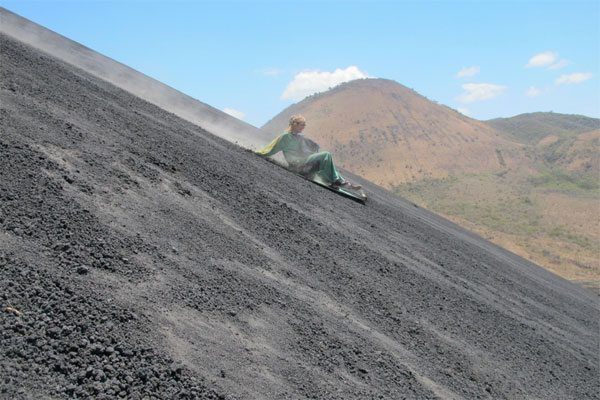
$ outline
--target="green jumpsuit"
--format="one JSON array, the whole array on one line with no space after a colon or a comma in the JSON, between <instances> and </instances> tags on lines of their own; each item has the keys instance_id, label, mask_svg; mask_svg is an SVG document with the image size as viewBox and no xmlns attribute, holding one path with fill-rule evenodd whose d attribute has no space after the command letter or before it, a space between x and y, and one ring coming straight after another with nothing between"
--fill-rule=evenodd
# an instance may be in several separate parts
<instances>
[{"instance_id":1,"label":"green jumpsuit","mask_svg":"<svg viewBox=\"0 0 600 400\"><path fill-rule=\"evenodd\" d=\"M341 182L344 180L335 167L330 152L318 152L318 145L302 135L289 132L285 132L276 138L270 143L256 153L263 156L271 156L282 150L283 154L291 169L297 172L305 172L310 169L310 173L316 173L328 183Z\"/></svg>"}]
</instances>

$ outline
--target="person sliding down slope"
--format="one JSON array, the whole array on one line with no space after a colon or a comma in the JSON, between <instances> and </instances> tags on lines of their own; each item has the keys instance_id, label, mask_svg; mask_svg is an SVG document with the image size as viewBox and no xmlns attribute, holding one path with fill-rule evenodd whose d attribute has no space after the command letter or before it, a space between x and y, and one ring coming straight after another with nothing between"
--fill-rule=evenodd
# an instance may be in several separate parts
<instances>
[{"instance_id":1,"label":"person sliding down slope","mask_svg":"<svg viewBox=\"0 0 600 400\"><path fill-rule=\"evenodd\" d=\"M256 153L262 156L272 156L281 150L291 170L308 177L317 174L333 188L336 189L342 187L357 190L361 189L361 186L353 184L343 178L334 166L331 154L327 151L319 152L319 146L313 141L300 134L306 126L306 121L304 117L300 115L295 115L290 118L289 125L285 132L276 138L265 147Z\"/></svg>"}]
</instances>

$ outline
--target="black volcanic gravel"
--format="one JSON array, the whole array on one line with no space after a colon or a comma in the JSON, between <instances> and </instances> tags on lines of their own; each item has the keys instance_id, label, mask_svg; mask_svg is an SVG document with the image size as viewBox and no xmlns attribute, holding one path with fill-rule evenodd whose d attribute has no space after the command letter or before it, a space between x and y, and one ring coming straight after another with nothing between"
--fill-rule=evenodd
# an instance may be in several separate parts
<instances>
[{"instance_id":1,"label":"black volcanic gravel","mask_svg":"<svg viewBox=\"0 0 600 400\"><path fill-rule=\"evenodd\" d=\"M498 398L599 399L598 297L436 216L364 181L371 198L365 207L309 183L264 160L111 85L0 34L0 398L44 398L357 399Z\"/></svg>"}]
</instances>

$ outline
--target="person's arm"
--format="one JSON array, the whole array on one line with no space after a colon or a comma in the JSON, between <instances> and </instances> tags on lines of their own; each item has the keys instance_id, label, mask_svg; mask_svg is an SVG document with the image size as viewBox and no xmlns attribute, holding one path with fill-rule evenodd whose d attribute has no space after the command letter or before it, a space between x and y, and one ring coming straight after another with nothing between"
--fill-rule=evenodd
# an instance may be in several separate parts
<instances>
[{"instance_id":1,"label":"person's arm","mask_svg":"<svg viewBox=\"0 0 600 400\"><path fill-rule=\"evenodd\" d=\"M282 134L274 139L274 140L262 149L257 151L256 153L262 156L270 156L275 154L284 149L287 142L288 134Z\"/></svg>"},{"instance_id":2,"label":"person's arm","mask_svg":"<svg viewBox=\"0 0 600 400\"><path fill-rule=\"evenodd\" d=\"M313 153L314 153L318 152L320 148L318 144L312 140L307 138L305 138L305 140L307 144L308 149Z\"/></svg>"}]
</instances>

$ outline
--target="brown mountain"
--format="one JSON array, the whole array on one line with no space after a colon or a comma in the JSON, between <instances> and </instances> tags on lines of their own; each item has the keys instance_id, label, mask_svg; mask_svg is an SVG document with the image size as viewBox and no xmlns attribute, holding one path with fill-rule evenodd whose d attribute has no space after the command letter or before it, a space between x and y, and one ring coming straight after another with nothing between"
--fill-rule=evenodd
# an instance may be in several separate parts
<instances>
[{"instance_id":1,"label":"brown mountain","mask_svg":"<svg viewBox=\"0 0 600 400\"><path fill-rule=\"evenodd\" d=\"M500 118L484 121L489 125L501 132L521 142L534 144L549 136L555 136L560 137L571 136L590 131L600 129L600 120L581 115L575 115L550 112L536 112L534 113L527 113L508 118Z\"/></svg>"},{"instance_id":2,"label":"brown mountain","mask_svg":"<svg viewBox=\"0 0 600 400\"><path fill-rule=\"evenodd\" d=\"M565 156L560 158L560 161L565 163L565 168L570 171L593 172L596 176L600 170L600 154L597 152L600 147L600 129L597 130L583 133L578 135L570 146L565 154Z\"/></svg>"},{"instance_id":3,"label":"brown mountain","mask_svg":"<svg viewBox=\"0 0 600 400\"><path fill-rule=\"evenodd\" d=\"M307 134L333 153L335 162L343 167L387 188L423 207L438 213L504 247L566 278L598 289L599 267L596 244L600 239L597 228L599 195L598 184L600 132L597 127L599 120L582 116L551 113L533 113L488 121L477 121L436 103L393 81L381 79L367 79L349 82L323 93L309 97L283 111L262 128L275 135L285 129L289 116L301 113L308 118Z\"/></svg>"},{"instance_id":4,"label":"brown mountain","mask_svg":"<svg viewBox=\"0 0 600 400\"><path fill-rule=\"evenodd\" d=\"M549 168L558 169L561 173L571 175L575 179L585 178L590 183L597 182L598 171L600 171L600 119L579 115L563 114L551 112L538 112L518 115L510 118L501 118L490 120L485 122L507 138L531 145L532 151L538 164L542 164Z\"/></svg>"},{"instance_id":5,"label":"brown mountain","mask_svg":"<svg viewBox=\"0 0 600 400\"><path fill-rule=\"evenodd\" d=\"M598 151L600 148L600 130L595 130L568 137L562 137L555 135L548 135L539 141L536 147L545 162L557 168L561 168L566 172L582 176L589 175L597 179L598 172L600 171L600 155Z\"/></svg>"},{"instance_id":6,"label":"brown mountain","mask_svg":"<svg viewBox=\"0 0 600 400\"><path fill-rule=\"evenodd\" d=\"M323 148L331 151L337 163L345 168L385 187L392 187L401 183L428 179L443 178L458 172L500 172L517 166L523 146L500 134L487 124L467 117L448 107L433 102L395 81L383 79L363 79L342 84L326 92L311 96L287 108L263 126L264 130L276 134L284 130L291 115L300 114L306 116L308 121L306 135L317 141Z\"/></svg>"}]
</instances>

